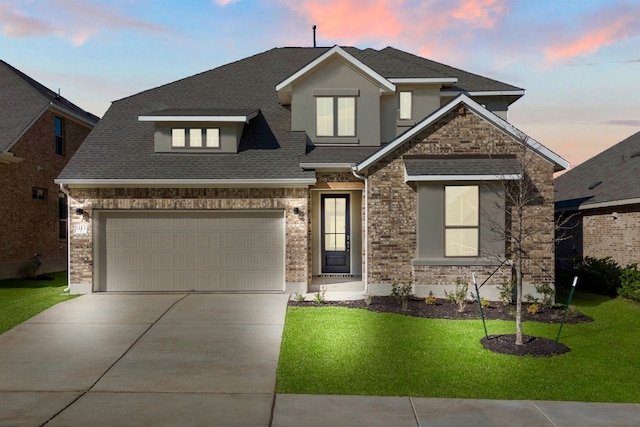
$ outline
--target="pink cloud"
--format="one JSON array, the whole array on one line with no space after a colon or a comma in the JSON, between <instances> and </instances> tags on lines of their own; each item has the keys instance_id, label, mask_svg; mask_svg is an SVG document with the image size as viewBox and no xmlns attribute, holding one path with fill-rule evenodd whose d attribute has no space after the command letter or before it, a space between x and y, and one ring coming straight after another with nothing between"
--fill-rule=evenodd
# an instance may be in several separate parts
<instances>
[{"instance_id":1,"label":"pink cloud","mask_svg":"<svg viewBox=\"0 0 640 427\"><path fill-rule=\"evenodd\" d=\"M3 27L4 34L15 38L52 35L66 38L72 41L74 45L79 46L102 31L121 28L131 28L144 31L159 32L167 32L166 27L128 17L118 12L103 6L97 6L84 1L72 0L49 0L38 4L38 8L30 10L31 15L38 13L48 18L42 19L30 16L6 3L0 3L0 23ZM55 26L50 22L56 22Z\"/></svg>"},{"instance_id":2,"label":"pink cloud","mask_svg":"<svg viewBox=\"0 0 640 427\"><path fill-rule=\"evenodd\" d=\"M237 2L241 0L214 0L214 4L215 4L221 7L225 7L229 5Z\"/></svg>"},{"instance_id":3,"label":"pink cloud","mask_svg":"<svg viewBox=\"0 0 640 427\"><path fill-rule=\"evenodd\" d=\"M596 14L586 17L583 26L586 30L572 39L565 41L559 41L548 46L545 50L547 58L551 61L559 61L591 54L606 46L625 41L640 34L640 9L636 7L622 7L618 5L609 9L600 11Z\"/></svg>"},{"instance_id":4,"label":"pink cloud","mask_svg":"<svg viewBox=\"0 0 640 427\"><path fill-rule=\"evenodd\" d=\"M60 35L62 31L43 20L32 18L17 10L12 10L8 4L0 3L0 24L3 28L3 32L6 36L14 38L22 38L55 34Z\"/></svg>"},{"instance_id":5,"label":"pink cloud","mask_svg":"<svg viewBox=\"0 0 640 427\"><path fill-rule=\"evenodd\" d=\"M293 1L286 2L290 8L309 19L309 21L318 26L318 32L319 38L341 40L340 44L351 43L356 40L367 39L375 39L396 38L403 30L404 26L398 15L403 3L401 0L378 0L374 1L360 0L315 0L304 2Z\"/></svg>"},{"instance_id":6,"label":"pink cloud","mask_svg":"<svg viewBox=\"0 0 640 427\"><path fill-rule=\"evenodd\" d=\"M499 20L505 15L510 13L509 0L463 0L459 7L451 12L451 16L459 20L466 22L476 28L494 28Z\"/></svg>"}]
</instances>

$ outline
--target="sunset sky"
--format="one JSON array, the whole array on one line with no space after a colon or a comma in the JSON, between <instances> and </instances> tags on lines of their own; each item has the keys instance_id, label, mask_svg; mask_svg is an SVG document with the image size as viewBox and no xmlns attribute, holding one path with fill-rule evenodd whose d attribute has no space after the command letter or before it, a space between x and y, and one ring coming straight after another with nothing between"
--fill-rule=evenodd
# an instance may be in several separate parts
<instances>
[{"instance_id":1,"label":"sunset sky","mask_svg":"<svg viewBox=\"0 0 640 427\"><path fill-rule=\"evenodd\" d=\"M96 115L102 116L112 101L276 47L312 45L312 25L317 25L318 46L348 45L363 48L392 46L526 89L526 95L510 107L509 119L516 126L576 165L640 130L640 0L313 0L0 0L0 58Z\"/></svg>"}]
</instances>

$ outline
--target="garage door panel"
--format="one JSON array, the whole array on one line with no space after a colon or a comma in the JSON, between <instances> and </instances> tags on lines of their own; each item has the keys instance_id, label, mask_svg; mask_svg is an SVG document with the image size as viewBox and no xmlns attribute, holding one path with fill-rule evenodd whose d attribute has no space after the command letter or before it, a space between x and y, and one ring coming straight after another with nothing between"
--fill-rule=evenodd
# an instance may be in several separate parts
<instances>
[{"instance_id":1,"label":"garage door panel","mask_svg":"<svg viewBox=\"0 0 640 427\"><path fill-rule=\"evenodd\" d=\"M284 285L284 214L275 212L226 212L202 217L184 216L173 212L165 217L120 217L106 218L106 291L145 291L268 290L282 290Z\"/></svg>"}]
</instances>

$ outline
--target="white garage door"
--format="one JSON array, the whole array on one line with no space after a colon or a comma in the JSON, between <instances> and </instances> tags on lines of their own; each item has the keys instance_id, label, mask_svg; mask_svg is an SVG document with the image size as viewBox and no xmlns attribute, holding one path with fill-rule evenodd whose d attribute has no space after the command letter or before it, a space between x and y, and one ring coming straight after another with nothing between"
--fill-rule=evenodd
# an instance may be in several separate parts
<instances>
[{"instance_id":1,"label":"white garage door","mask_svg":"<svg viewBox=\"0 0 640 427\"><path fill-rule=\"evenodd\" d=\"M105 238L106 266L106 291L279 291L284 289L284 266L285 246L284 216L283 212L235 212L188 214L170 213L131 217L107 217Z\"/></svg>"}]
</instances>

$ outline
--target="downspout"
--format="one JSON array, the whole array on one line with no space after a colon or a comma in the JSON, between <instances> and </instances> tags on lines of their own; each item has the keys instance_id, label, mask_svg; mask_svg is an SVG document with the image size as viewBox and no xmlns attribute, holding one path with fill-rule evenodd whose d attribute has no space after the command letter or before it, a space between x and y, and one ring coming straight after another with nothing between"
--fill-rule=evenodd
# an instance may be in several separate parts
<instances>
[{"instance_id":1,"label":"downspout","mask_svg":"<svg viewBox=\"0 0 640 427\"><path fill-rule=\"evenodd\" d=\"M364 198L364 253L363 274L364 294L369 295L368 271L368 181L367 177L363 175L359 175L356 171L356 166L352 166L351 170L353 175L357 178L363 181L365 186L364 193L365 197Z\"/></svg>"},{"instance_id":2,"label":"downspout","mask_svg":"<svg viewBox=\"0 0 640 427\"><path fill-rule=\"evenodd\" d=\"M69 191L64 184L60 183L59 186L61 191L66 195L67 199L67 287L62 292L70 292L71 276L71 221L70 200L71 200Z\"/></svg>"}]
</instances>

